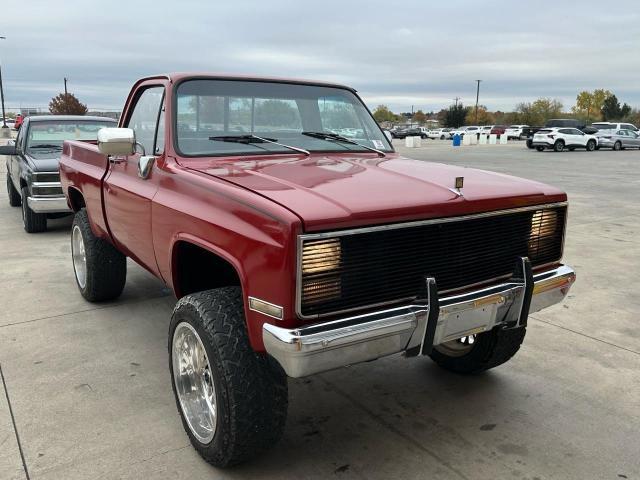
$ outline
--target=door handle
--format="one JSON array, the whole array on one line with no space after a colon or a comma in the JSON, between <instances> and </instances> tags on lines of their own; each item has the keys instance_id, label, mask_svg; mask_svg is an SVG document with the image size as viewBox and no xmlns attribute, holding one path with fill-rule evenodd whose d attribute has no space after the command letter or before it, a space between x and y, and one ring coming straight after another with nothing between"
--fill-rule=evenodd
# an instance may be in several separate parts
<instances>
[{"instance_id":1,"label":"door handle","mask_svg":"<svg viewBox=\"0 0 640 480\"><path fill-rule=\"evenodd\" d=\"M119 164L125 162L125 158L121 157L119 157L109 156L109 163L114 164Z\"/></svg>"}]
</instances>

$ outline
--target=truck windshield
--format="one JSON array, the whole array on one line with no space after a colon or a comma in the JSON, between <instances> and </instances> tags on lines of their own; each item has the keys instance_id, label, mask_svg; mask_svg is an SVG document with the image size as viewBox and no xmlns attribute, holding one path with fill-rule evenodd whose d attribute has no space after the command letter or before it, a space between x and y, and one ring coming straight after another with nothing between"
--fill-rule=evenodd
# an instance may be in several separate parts
<instances>
[{"instance_id":1,"label":"truck windshield","mask_svg":"<svg viewBox=\"0 0 640 480\"><path fill-rule=\"evenodd\" d=\"M62 149L63 142L66 140L96 140L98 130L107 127L113 127L117 124L112 121L53 121L34 121L30 123L29 130L27 135L26 146L26 151L34 151Z\"/></svg>"},{"instance_id":2,"label":"truck windshield","mask_svg":"<svg viewBox=\"0 0 640 480\"><path fill-rule=\"evenodd\" d=\"M243 142L226 142L211 140L214 137L253 135L274 140L280 143L310 151L348 151L369 152L368 148L389 152L392 148L386 137L361 101L350 91L342 88L260 81L250 81L199 79L182 82L177 88L176 123L177 150L185 156L206 156L265 153L290 153L291 149L285 146L267 142L260 143L262 153L253 145ZM355 143L338 142L322 135L308 135L307 132L322 132L350 139Z\"/></svg>"}]
</instances>

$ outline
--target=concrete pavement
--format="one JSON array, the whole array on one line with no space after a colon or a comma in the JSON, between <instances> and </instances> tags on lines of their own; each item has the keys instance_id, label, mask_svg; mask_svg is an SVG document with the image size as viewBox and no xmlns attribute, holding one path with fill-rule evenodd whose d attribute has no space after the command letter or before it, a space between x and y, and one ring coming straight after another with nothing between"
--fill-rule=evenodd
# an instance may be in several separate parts
<instances>
[{"instance_id":1,"label":"concrete pavement","mask_svg":"<svg viewBox=\"0 0 640 480\"><path fill-rule=\"evenodd\" d=\"M511 362L484 375L463 378L440 370L428 358L408 359L396 356L300 380L290 381L290 414L284 438L274 449L247 465L224 471L213 469L196 455L183 431L171 391L167 355L168 322L175 300L160 282L130 262L125 292L119 301L94 306L83 301L74 284L69 245L69 219L53 220L51 232L29 236L22 229L19 209L9 207L4 190L0 195L0 364L7 386L0 393L0 479L33 479L141 478L318 479L324 478L417 479L601 479L640 478L640 336L637 323L640 303L633 283L640 273L640 180L640 151L558 153L529 151L520 144L451 148L447 142L425 141L421 149L397 149L415 158L489 169L551 183L569 191L571 205L565 259L580 275L567 303L533 315L523 348ZM10 415L7 394L15 420L15 429ZM5 173L2 161L0 179L4 185ZM23 466L17 438L25 456Z\"/></svg>"}]
</instances>

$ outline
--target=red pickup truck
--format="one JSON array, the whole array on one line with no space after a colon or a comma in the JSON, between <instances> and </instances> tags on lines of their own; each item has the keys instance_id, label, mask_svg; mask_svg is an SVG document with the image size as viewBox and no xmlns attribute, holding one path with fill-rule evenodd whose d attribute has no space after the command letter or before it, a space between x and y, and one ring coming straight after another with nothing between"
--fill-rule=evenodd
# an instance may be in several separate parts
<instances>
[{"instance_id":1,"label":"red pickup truck","mask_svg":"<svg viewBox=\"0 0 640 480\"><path fill-rule=\"evenodd\" d=\"M287 407L287 376L300 377L401 352L408 356L428 356L444 368L459 373L481 372L506 362L516 353L524 338L528 315L563 300L576 276L571 268L561 263L567 213L566 193L540 183L478 170L412 160L399 156L353 89L339 85L295 80L192 74L147 77L137 82L129 95L118 128L100 129L97 142L65 141L60 166L62 187L75 217L71 233L73 265L80 293L90 302L115 299L125 287L127 256L172 287L178 300L171 320L168 344L170 370L177 406L192 444L206 460L219 467L241 462L276 442L284 430Z\"/></svg>"}]
</instances>

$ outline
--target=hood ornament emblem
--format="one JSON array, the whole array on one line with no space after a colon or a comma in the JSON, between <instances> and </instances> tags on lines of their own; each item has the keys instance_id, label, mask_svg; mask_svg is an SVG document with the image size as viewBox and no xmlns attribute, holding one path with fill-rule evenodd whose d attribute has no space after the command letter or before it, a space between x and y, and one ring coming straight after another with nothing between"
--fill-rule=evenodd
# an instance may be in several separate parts
<instances>
[{"instance_id":1,"label":"hood ornament emblem","mask_svg":"<svg viewBox=\"0 0 640 480\"><path fill-rule=\"evenodd\" d=\"M460 197L463 197L464 195L461 189L463 188L464 184L464 177L456 177L455 180L455 188L449 188L449 190Z\"/></svg>"}]
</instances>

